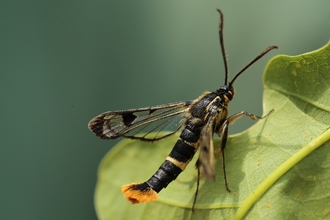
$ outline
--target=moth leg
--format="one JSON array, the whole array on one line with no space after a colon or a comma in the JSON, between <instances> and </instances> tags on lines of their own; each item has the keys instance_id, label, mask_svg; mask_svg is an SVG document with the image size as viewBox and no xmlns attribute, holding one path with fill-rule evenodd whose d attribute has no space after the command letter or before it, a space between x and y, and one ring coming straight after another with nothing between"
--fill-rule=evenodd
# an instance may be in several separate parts
<instances>
[{"instance_id":1,"label":"moth leg","mask_svg":"<svg viewBox=\"0 0 330 220\"><path fill-rule=\"evenodd\" d=\"M220 149L222 157L222 165L224 178L225 186L227 191L230 192L230 190L228 186L226 174L225 163L225 156L224 151L226 144L228 136L228 129L229 121L227 118L227 121L226 119L220 129L221 140L221 144Z\"/></svg>"},{"instance_id":2,"label":"moth leg","mask_svg":"<svg viewBox=\"0 0 330 220\"><path fill-rule=\"evenodd\" d=\"M192 208L192 212L194 212L195 205L197 200L198 190L199 192L200 177L200 163L198 159L196 162L195 168L196 166L197 172L197 187L195 192L193 204Z\"/></svg>"},{"instance_id":3,"label":"moth leg","mask_svg":"<svg viewBox=\"0 0 330 220\"><path fill-rule=\"evenodd\" d=\"M227 122L228 120L229 124L231 124L242 116L244 115L248 117L253 120L262 119L263 119L269 116L274 110L273 108L271 111L264 116L257 116L248 112L242 111L231 116L227 118Z\"/></svg>"},{"instance_id":4,"label":"moth leg","mask_svg":"<svg viewBox=\"0 0 330 220\"><path fill-rule=\"evenodd\" d=\"M216 133L218 133L221 138L221 144L220 149L222 157L222 164L224 176L225 185L228 192L230 192L230 190L228 186L226 175L225 164L225 159L224 150L226 146L228 135L228 125L232 123L239 118L244 115L252 119L253 120L261 119L265 118L271 114L274 110L272 109L269 113L264 116L257 116L247 112L243 111L240 112L233 115L229 117L224 121L222 125Z\"/></svg>"}]
</instances>

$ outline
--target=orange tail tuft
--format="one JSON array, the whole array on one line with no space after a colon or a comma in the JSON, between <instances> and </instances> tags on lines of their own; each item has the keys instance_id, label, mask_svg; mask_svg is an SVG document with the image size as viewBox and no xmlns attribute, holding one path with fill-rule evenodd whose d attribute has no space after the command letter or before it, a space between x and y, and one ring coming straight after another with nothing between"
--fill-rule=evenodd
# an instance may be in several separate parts
<instances>
[{"instance_id":1,"label":"orange tail tuft","mask_svg":"<svg viewBox=\"0 0 330 220\"><path fill-rule=\"evenodd\" d=\"M133 184L129 184L122 186L122 191L125 196L126 199L130 201L134 204L145 202L150 202L156 200L157 200L158 196L157 192L152 189L148 184L144 183L141 184L137 183L131 183Z\"/></svg>"}]
</instances>

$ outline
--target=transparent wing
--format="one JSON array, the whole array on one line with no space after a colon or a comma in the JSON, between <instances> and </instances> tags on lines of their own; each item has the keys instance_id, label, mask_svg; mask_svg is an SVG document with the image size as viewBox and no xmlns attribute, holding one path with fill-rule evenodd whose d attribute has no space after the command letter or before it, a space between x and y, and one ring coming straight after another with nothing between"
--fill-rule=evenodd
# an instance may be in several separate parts
<instances>
[{"instance_id":1,"label":"transparent wing","mask_svg":"<svg viewBox=\"0 0 330 220\"><path fill-rule=\"evenodd\" d=\"M175 133L181 128L185 113L192 102L193 101L182 101L168 104L142 108L126 110L106 112L92 119L88 125L89 129L98 136L103 139L114 139L120 137L124 137L132 139L137 139L145 141L156 141L167 137Z\"/></svg>"},{"instance_id":2,"label":"transparent wing","mask_svg":"<svg viewBox=\"0 0 330 220\"><path fill-rule=\"evenodd\" d=\"M214 179L215 177L215 168L214 155L213 134L213 126L216 116L215 114L214 116L210 116L207 123L201 132L200 155L199 153L198 163L197 161L198 168L199 167L203 167L204 173L207 179Z\"/></svg>"}]
</instances>

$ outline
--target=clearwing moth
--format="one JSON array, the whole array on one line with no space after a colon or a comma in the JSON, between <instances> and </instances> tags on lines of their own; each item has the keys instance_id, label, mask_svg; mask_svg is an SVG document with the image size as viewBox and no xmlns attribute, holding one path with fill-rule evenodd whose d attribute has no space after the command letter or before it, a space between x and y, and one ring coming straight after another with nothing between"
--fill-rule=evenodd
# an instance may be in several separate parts
<instances>
[{"instance_id":1,"label":"clearwing moth","mask_svg":"<svg viewBox=\"0 0 330 220\"><path fill-rule=\"evenodd\" d=\"M222 157L222 164L225 186L228 192L230 192L227 182L225 166L225 161L224 150L226 145L228 134L228 126L237 119L244 115L254 120L261 119L267 117L273 110L262 117L258 116L242 111L228 117L228 104L233 98L235 91L233 84L238 77L250 66L266 54L278 46L270 46L262 52L237 73L231 81L229 81L228 65L224 46L223 33L223 13L218 9L220 16L220 22L218 31L220 44L225 70L225 84L213 92L206 92L196 99L191 101L184 101L156 106L126 110L105 112L94 118L88 124L89 129L98 136L103 139L113 139L122 137L150 142L157 141L172 135L181 129L181 134L174 146L172 150L156 172L146 182L129 184L122 186L122 191L127 199L133 203L150 202L156 200L159 192L175 179L183 171L194 155L196 151L200 148L200 153L196 165L198 178L196 191L193 204L193 210L196 200L199 186L200 172L201 166L207 179L215 179L215 166L214 157L213 134L216 133L221 137L220 149ZM167 131L166 133L159 131Z\"/></svg>"}]
</instances>

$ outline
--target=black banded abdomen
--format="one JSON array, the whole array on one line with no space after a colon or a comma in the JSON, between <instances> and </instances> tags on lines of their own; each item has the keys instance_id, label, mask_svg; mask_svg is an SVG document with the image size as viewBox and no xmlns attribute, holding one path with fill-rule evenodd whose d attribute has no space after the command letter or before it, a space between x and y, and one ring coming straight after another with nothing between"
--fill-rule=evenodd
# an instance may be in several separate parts
<instances>
[{"instance_id":1,"label":"black banded abdomen","mask_svg":"<svg viewBox=\"0 0 330 220\"><path fill-rule=\"evenodd\" d=\"M147 182L157 193L164 188L166 188L169 183L176 179L179 174L183 171L194 155L196 151L196 148L190 144L186 143L183 139L179 139L166 159L156 172Z\"/></svg>"},{"instance_id":2,"label":"black banded abdomen","mask_svg":"<svg viewBox=\"0 0 330 220\"><path fill-rule=\"evenodd\" d=\"M178 175L183 171L194 155L198 147L198 142L202 125L198 126L192 125L190 124L188 119L185 127L176 143L166 159L159 168L153 175L150 179L143 183L135 183L122 186L122 191L127 199L133 203L148 202L156 200L158 197L158 193L170 183L177 178Z\"/></svg>"}]
</instances>

